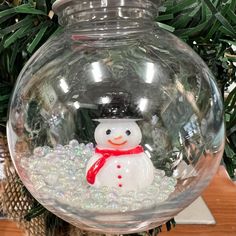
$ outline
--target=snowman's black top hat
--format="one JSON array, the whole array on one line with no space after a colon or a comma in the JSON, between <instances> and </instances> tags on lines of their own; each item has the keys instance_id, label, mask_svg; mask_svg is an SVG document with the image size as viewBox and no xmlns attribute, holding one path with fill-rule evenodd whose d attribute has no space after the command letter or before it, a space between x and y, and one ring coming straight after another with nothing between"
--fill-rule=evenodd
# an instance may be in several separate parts
<instances>
[{"instance_id":1,"label":"snowman's black top hat","mask_svg":"<svg viewBox=\"0 0 236 236\"><path fill-rule=\"evenodd\" d=\"M97 120L97 121L101 121L107 119L113 120L118 119L119 119L139 120L143 118L142 117L141 113L137 105L131 103L131 96L129 93L125 92L110 92L108 93L107 93L102 97L106 99L106 102L99 104L98 109L100 110L100 114Z\"/></svg>"}]
</instances>

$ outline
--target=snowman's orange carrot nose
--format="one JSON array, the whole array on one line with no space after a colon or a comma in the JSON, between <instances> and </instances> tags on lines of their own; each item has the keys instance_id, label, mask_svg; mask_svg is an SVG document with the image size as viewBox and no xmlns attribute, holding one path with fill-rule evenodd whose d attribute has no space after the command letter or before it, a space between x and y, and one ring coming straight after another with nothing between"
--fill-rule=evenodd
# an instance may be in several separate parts
<instances>
[{"instance_id":1,"label":"snowman's orange carrot nose","mask_svg":"<svg viewBox=\"0 0 236 236\"><path fill-rule=\"evenodd\" d=\"M119 136L114 138L114 140L118 140L123 138L123 136L121 135Z\"/></svg>"}]
</instances>

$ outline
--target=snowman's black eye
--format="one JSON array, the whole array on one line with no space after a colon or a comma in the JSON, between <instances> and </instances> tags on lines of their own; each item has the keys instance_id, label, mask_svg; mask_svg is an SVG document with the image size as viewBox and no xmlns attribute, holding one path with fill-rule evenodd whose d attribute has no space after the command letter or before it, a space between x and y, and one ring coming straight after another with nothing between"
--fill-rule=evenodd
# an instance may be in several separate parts
<instances>
[{"instance_id":1,"label":"snowman's black eye","mask_svg":"<svg viewBox=\"0 0 236 236\"><path fill-rule=\"evenodd\" d=\"M107 131L106 129L106 133L108 136L111 132L111 130L109 128Z\"/></svg>"},{"instance_id":2,"label":"snowman's black eye","mask_svg":"<svg viewBox=\"0 0 236 236\"><path fill-rule=\"evenodd\" d=\"M128 131L127 129L126 134L128 137L131 133L131 131L129 130Z\"/></svg>"}]
</instances>

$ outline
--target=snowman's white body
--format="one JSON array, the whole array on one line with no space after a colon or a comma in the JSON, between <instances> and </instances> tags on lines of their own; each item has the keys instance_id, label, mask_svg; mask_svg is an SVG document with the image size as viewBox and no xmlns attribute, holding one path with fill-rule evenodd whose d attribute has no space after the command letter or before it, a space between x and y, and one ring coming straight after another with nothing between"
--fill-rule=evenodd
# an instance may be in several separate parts
<instances>
[{"instance_id":1,"label":"snowman's white body","mask_svg":"<svg viewBox=\"0 0 236 236\"><path fill-rule=\"evenodd\" d=\"M105 164L99 171L96 176L95 180L92 186L97 187L101 187L103 186L119 188L121 190L127 191L132 190L139 190L145 188L151 184L154 178L154 167L150 159L145 152L140 152L136 154L128 154L116 156L111 156L107 159ZM117 119L115 120L99 120L101 123L97 127L95 131L95 139L98 145L96 146L101 150L121 150L125 151L136 148L141 141L142 135L140 129L134 120L122 119ZM101 158L103 154L95 153L87 163L86 172L87 173L97 160Z\"/></svg>"},{"instance_id":2,"label":"snowman's white body","mask_svg":"<svg viewBox=\"0 0 236 236\"><path fill-rule=\"evenodd\" d=\"M94 185L95 187L99 187L103 186L120 188L122 190L136 190L144 188L148 186L152 183L154 176L153 169L153 165L151 161L144 152L143 153L118 156L111 156L103 167L99 172L96 177ZM87 171L101 156L101 154L95 154L89 161L87 167Z\"/></svg>"}]
</instances>

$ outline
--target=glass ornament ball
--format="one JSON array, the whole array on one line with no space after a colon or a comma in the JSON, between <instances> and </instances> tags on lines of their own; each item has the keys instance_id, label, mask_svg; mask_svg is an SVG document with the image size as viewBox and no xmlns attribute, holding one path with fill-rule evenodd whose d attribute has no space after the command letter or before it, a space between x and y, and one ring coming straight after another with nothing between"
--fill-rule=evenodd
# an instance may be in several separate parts
<instances>
[{"instance_id":1,"label":"glass ornament ball","mask_svg":"<svg viewBox=\"0 0 236 236\"><path fill-rule=\"evenodd\" d=\"M11 100L7 130L10 153L16 169L22 181L35 198L44 206L56 215L80 228L99 232L118 233L131 233L148 229L160 225L173 217L197 198L208 184L218 168L224 147L223 107L221 97L212 74L199 56L177 37L157 27L152 20L157 11L159 1L150 1L92 0L88 1L58 0L54 3L53 10L58 15L60 24L64 26L62 31L51 37L30 59L20 74Z\"/></svg>"}]
</instances>

